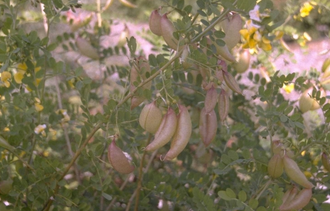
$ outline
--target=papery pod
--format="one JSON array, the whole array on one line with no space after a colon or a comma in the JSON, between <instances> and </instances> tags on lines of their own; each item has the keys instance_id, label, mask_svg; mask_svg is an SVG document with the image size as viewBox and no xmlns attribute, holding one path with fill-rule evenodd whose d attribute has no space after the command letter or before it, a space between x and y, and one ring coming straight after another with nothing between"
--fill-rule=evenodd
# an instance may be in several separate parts
<instances>
[{"instance_id":1,"label":"papery pod","mask_svg":"<svg viewBox=\"0 0 330 211\"><path fill-rule=\"evenodd\" d=\"M163 38L169 47L170 47L174 50L177 50L178 46L178 41L173 35L174 32L176 31L174 26L172 22L167 18L167 14L164 14L161 18L161 29Z\"/></svg>"},{"instance_id":2,"label":"papery pod","mask_svg":"<svg viewBox=\"0 0 330 211\"><path fill-rule=\"evenodd\" d=\"M10 179L6 180L4 180L0 182L0 194L4 194L5 195L9 193L12 188L12 183L14 182Z\"/></svg>"},{"instance_id":3,"label":"papery pod","mask_svg":"<svg viewBox=\"0 0 330 211\"><path fill-rule=\"evenodd\" d=\"M131 173L134 169L134 167L130 162L128 158L129 156L127 153L127 157L124 153L120 148L116 146L115 140L114 139L110 145L109 144L108 151L108 159L113 168L120 173L127 174Z\"/></svg>"},{"instance_id":4,"label":"papery pod","mask_svg":"<svg viewBox=\"0 0 330 211\"><path fill-rule=\"evenodd\" d=\"M268 163L268 174L273 178L277 178L281 176L283 172L283 169L284 167L282 158L280 154L276 154L272 156L272 157Z\"/></svg>"},{"instance_id":5,"label":"papery pod","mask_svg":"<svg viewBox=\"0 0 330 211\"><path fill-rule=\"evenodd\" d=\"M171 108L169 108L167 112L163 117L162 121L155 135L155 137L153 141L144 149L147 151L153 151L158 149L162 147L170 141L174 134L176 130L177 126L177 118L175 113L173 109Z\"/></svg>"},{"instance_id":6,"label":"papery pod","mask_svg":"<svg viewBox=\"0 0 330 211\"><path fill-rule=\"evenodd\" d=\"M99 59L99 56L97 51L89 42L82 38L78 37L76 39L76 43L77 47L82 55L83 55L92 59L96 59L95 60Z\"/></svg>"},{"instance_id":7,"label":"papery pod","mask_svg":"<svg viewBox=\"0 0 330 211\"><path fill-rule=\"evenodd\" d=\"M151 13L151 14L149 18L149 28L151 31L152 32L156 35L160 36L162 35L161 26L161 15L159 13L159 9L155 10Z\"/></svg>"},{"instance_id":8,"label":"papery pod","mask_svg":"<svg viewBox=\"0 0 330 211\"><path fill-rule=\"evenodd\" d=\"M239 73L244 73L249 68L251 55L248 49L242 49L238 52L237 57L237 63L232 64L233 68Z\"/></svg>"},{"instance_id":9,"label":"papery pod","mask_svg":"<svg viewBox=\"0 0 330 211\"><path fill-rule=\"evenodd\" d=\"M146 130L148 132L153 134L156 133L162 121L162 111L156 106L156 102L155 101L151 103L146 105L145 106L142 110L139 117L139 122L142 128Z\"/></svg>"},{"instance_id":10,"label":"papery pod","mask_svg":"<svg viewBox=\"0 0 330 211\"><path fill-rule=\"evenodd\" d=\"M208 113L214 110L215 107L217 103L217 91L213 85L208 91L207 89L207 91L204 103L205 112Z\"/></svg>"},{"instance_id":11,"label":"papery pod","mask_svg":"<svg viewBox=\"0 0 330 211\"><path fill-rule=\"evenodd\" d=\"M224 79L228 87L233 91L239 94L242 94L242 92L235 78L227 71L223 71Z\"/></svg>"},{"instance_id":12,"label":"papery pod","mask_svg":"<svg viewBox=\"0 0 330 211\"><path fill-rule=\"evenodd\" d=\"M186 45L183 47L183 51L180 58L180 61L184 69L187 69L191 67L192 65L193 64L188 61L189 51L190 53L189 47L190 46Z\"/></svg>"},{"instance_id":13,"label":"papery pod","mask_svg":"<svg viewBox=\"0 0 330 211\"><path fill-rule=\"evenodd\" d=\"M117 47L122 47L126 44L127 40L127 39L130 35L129 30L126 24L125 23L125 27L124 29L121 33L119 37L118 44L117 42Z\"/></svg>"},{"instance_id":14,"label":"papery pod","mask_svg":"<svg viewBox=\"0 0 330 211\"><path fill-rule=\"evenodd\" d=\"M303 189L291 200L290 201L288 200L283 204L279 207L280 211L284 211L299 210L306 206L309 202L312 196L312 189Z\"/></svg>"},{"instance_id":15,"label":"papery pod","mask_svg":"<svg viewBox=\"0 0 330 211\"><path fill-rule=\"evenodd\" d=\"M71 31L74 32L81 28L81 27L85 26L89 24L92 18L92 15L94 14L89 14L86 18L82 20L82 19L78 17L76 18L73 14L69 13L68 12L67 16L69 20L70 24ZM71 21L72 19L72 23Z\"/></svg>"},{"instance_id":16,"label":"papery pod","mask_svg":"<svg viewBox=\"0 0 330 211\"><path fill-rule=\"evenodd\" d=\"M313 87L308 88L310 89L305 90L302 94L299 99L299 106L300 110L304 113L310 110L315 110L319 108L320 108L320 106L318 102L313 98L312 97ZM325 94L323 90L323 94L321 90L321 96L324 96Z\"/></svg>"},{"instance_id":17,"label":"papery pod","mask_svg":"<svg viewBox=\"0 0 330 211\"><path fill-rule=\"evenodd\" d=\"M324 169L328 171L329 173L330 171L330 160L328 156L324 151L322 154L322 157L321 158Z\"/></svg>"},{"instance_id":18,"label":"papery pod","mask_svg":"<svg viewBox=\"0 0 330 211\"><path fill-rule=\"evenodd\" d=\"M229 102L230 102L228 93L223 89L222 89L219 95L218 104L218 110L221 122L224 122L228 115L229 109Z\"/></svg>"},{"instance_id":19,"label":"papery pod","mask_svg":"<svg viewBox=\"0 0 330 211\"><path fill-rule=\"evenodd\" d=\"M326 72L327 68L328 70L330 66L330 58L328 58L324 60L323 64L321 69L323 73Z\"/></svg>"},{"instance_id":20,"label":"papery pod","mask_svg":"<svg viewBox=\"0 0 330 211\"><path fill-rule=\"evenodd\" d=\"M192 132L192 125L190 115L187 108L183 105L179 105L179 110L177 128L172 141L171 144L170 149L165 156L164 160L171 160L178 156L181 153L188 143Z\"/></svg>"},{"instance_id":21,"label":"papery pod","mask_svg":"<svg viewBox=\"0 0 330 211\"><path fill-rule=\"evenodd\" d=\"M225 20L220 23L223 30L225 34L225 36L223 39L223 40L226 44L229 50L236 46L239 41L241 40L241 36L240 31L242 28L242 23L243 25L242 19L238 13L233 13L227 15Z\"/></svg>"},{"instance_id":22,"label":"papery pod","mask_svg":"<svg viewBox=\"0 0 330 211\"><path fill-rule=\"evenodd\" d=\"M121 3L125 6L131 8L137 8L137 5L134 4L126 0L120 0Z\"/></svg>"},{"instance_id":23,"label":"papery pod","mask_svg":"<svg viewBox=\"0 0 330 211\"><path fill-rule=\"evenodd\" d=\"M201 138L203 142L206 147L212 142L216 135L218 123L217 125L217 117L215 112L213 109L211 112L207 112L205 108L203 108L200 114L199 127L199 131Z\"/></svg>"},{"instance_id":24,"label":"papery pod","mask_svg":"<svg viewBox=\"0 0 330 211\"><path fill-rule=\"evenodd\" d=\"M202 88L207 91L208 90L215 86L216 86L215 82L211 81L211 82L206 81L202 81Z\"/></svg>"},{"instance_id":25,"label":"papery pod","mask_svg":"<svg viewBox=\"0 0 330 211\"><path fill-rule=\"evenodd\" d=\"M216 70L215 77L218 79L218 83L221 84L224 80L223 71L221 70Z\"/></svg>"},{"instance_id":26,"label":"papery pod","mask_svg":"<svg viewBox=\"0 0 330 211\"><path fill-rule=\"evenodd\" d=\"M150 73L150 66L147 60L143 59L145 58L141 56L137 58L136 63L132 66L130 74L130 90L131 92L135 90L137 88L134 86L134 82L137 81L138 77L139 77L143 80L147 79L146 78L146 73ZM134 95L131 100L131 109L133 109L141 104L146 98L143 96ZM140 88L144 89L143 90L151 88L152 82L150 81Z\"/></svg>"},{"instance_id":27,"label":"papery pod","mask_svg":"<svg viewBox=\"0 0 330 211\"><path fill-rule=\"evenodd\" d=\"M298 184L306 188L313 188L314 186L311 182L310 183L304 174L300 169L296 162L290 158L286 155L283 158L284 169L286 173L290 178L292 180Z\"/></svg>"},{"instance_id":28,"label":"papery pod","mask_svg":"<svg viewBox=\"0 0 330 211\"><path fill-rule=\"evenodd\" d=\"M284 205L286 203L290 203L292 201L299 191L298 187L295 185L293 185L290 189L286 191L282 198L282 205Z\"/></svg>"},{"instance_id":29,"label":"papery pod","mask_svg":"<svg viewBox=\"0 0 330 211\"><path fill-rule=\"evenodd\" d=\"M321 77L321 80L327 79L330 75L330 64L325 70L323 73Z\"/></svg>"}]
</instances>

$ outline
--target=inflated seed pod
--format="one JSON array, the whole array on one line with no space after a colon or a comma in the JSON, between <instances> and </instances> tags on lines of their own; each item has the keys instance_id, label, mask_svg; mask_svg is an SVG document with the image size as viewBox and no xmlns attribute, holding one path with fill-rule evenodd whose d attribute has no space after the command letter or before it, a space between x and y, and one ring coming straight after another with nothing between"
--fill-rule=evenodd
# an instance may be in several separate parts
<instances>
[{"instance_id":1,"label":"inflated seed pod","mask_svg":"<svg viewBox=\"0 0 330 211\"><path fill-rule=\"evenodd\" d=\"M167 14L164 14L161 18L161 35L162 35L164 40L167 44L170 47L174 50L177 50L178 45L178 41L173 35L174 31L175 33L175 28L172 22L168 19Z\"/></svg>"},{"instance_id":2,"label":"inflated seed pod","mask_svg":"<svg viewBox=\"0 0 330 211\"><path fill-rule=\"evenodd\" d=\"M228 45L220 46L216 44L215 44L217 52L217 54L223 58L224 59L230 62L236 62L235 58L230 52L227 46Z\"/></svg>"},{"instance_id":3,"label":"inflated seed pod","mask_svg":"<svg viewBox=\"0 0 330 211\"><path fill-rule=\"evenodd\" d=\"M312 196L312 189L303 189L291 200L290 201L288 200L283 204L279 207L280 211L284 211L299 210L306 206L309 202Z\"/></svg>"},{"instance_id":4,"label":"inflated seed pod","mask_svg":"<svg viewBox=\"0 0 330 211\"><path fill-rule=\"evenodd\" d=\"M249 68L251 55L248 49L242 49L238 52L237 57L237 63L232 64L233 68L239 73L244 73Z\"/></svg>"},{"instance_id":5,"label":"inflated seed pod","mask_svg":"<svg viewBox=\"0 0 330 211\"><path fill-rule=\"evenodd\" d=\"M134 169L134 168L133 164L132 166L129 160L122 150L118 147L117 147L114 139L110 145L109 144L108 151L108 159L114 169L120 173L127 174L131 173Z\"/></svg>"},{"instance_id":6,"label":"inflated seed pod","mask_svg":"<svg viewBox=\"0 0 330 211\"><path fill-rule=\"evenodd\" d=\"M273 140L271 144L271 147L273 154L279 154L283 151L282 150L283 145L280 140Z\"/></svg>"},{"instance_id":7,"label":"inflated seed pod","mask_svg":"<svg viewBox=\"0 0 330 211\"><path fill-rule=\"evenodd\" d=\"M241 39L241 36L240 31L242 28L242 24L243 24L241 16L237 13L233 13L227 15L225 20L220 23L221 27L223 30L225 34L225 36L223 39L223 40L226 44L229 50L236 46Z\"/></svg>"},{"instance_id":8,"label":"inflated seed pod","mask_svg":"<svg viewBox=\"0 0 330 211\"><path fill-rule=\"evenodd\" d=\"M328 171L329 173L330 171L330 160L328 156L324 151L322 154L322 158L321 158L324 169Z\"/></svg>"},{"instance_id":9,"label":"inflated seed pod","mask_svg":"<svg viewBox=\"0 0 330 211\"><path fill-rule=\"evenodd\" d=\"M242 91L239 86L235 78L227 71L223 71L224 79L226 83L227 86L233 91L239 94L242 94Z\"/></svg>"},{"instance_id":10,"label":"inflated seed pod","mask_svg":"<svg viewBox=\"0 0 330 211\"><path fill-rule=\"evenodd\" d=\"M280 154L274 154L270 160L268 164L268 174L273 178L277 178L281 176L283 172L284 166L282 158Z\"/></svg>"},{"instance_id":11,"label":"inflated seed pod","mask_svg":"<svg viewBox=\"0 0 330 211\"><path fill-rule=\"evenodd\" d=\"M12 189L12 185L13 181L10 179L6 180L0 181L0 194L4 194L4 195L8 194L11 190Z\"/></svg>"},{"instance_id":12,"label":"inflated seed pod","mask_svg":"<svg viewBox=\"0 0 330 211\"><path fill-rule=\"evenodd\" d=\"M145 106L142 110L139 117L139 122L142 128L146 130L148 132L153 134L156 133L161 123L162 119L162 111L156 106L156 102L155 101L151 103L146 105Z\"/></svg>"},{"instance_id":13,"label":"inflated seed pod","mask_svg":"<svg viewBox=\"0 0 330 211\"><path fill-rule=\"evenodd\" d=\"M199 132L202 140L205 146L207 147L212 142L216 135L217 129L217 118L216 114L214 110L212 110L209 112L206 111L206 108L203 108L200 114L199 128Z\"/></svg>"},{"instance_id":14,"label":"inflated seed pod","mask_svg":"<svg viewBox=\"0 0 330 211\"><path fill-rule=\"evenodd\" d=\"M220 92L218 102L218 110L221 122L224 122L228 115L229 109L229 102L230 102L228 94L223 88Z\"/></svg>"},{"instance_id":15,"label":"inflated seed pod","mask_svg":"<svg viewBox=\"0 0 330 211\"><path fill-rule=\"evenodd\" d=\"M284 205L286 203L290 203L292 201L299 191L298 187L295 185L293 185L290 189L286 191L282 198L282 205Z\"/></svg>"},{"instance_id":16,"label":"inflated seed pod","mask_svg":"<svg viewBox=\"0 0 330 211\"><path fill-rule=\"evenodd\" d=\"M215 107L217 103L217 92L214 86L213 86L208 90L207 91L204 104L205 112L208 113L209 113L214 110Z\"/></svg>"},{"instance_id":17,"label":"inflated seed pod","mask_svg":"<svg viewBox=\"0 0 330 211\"><path fill-rule=\"evenodd\" d=\"M306 188L313 188L314 186L311 182L310 183L304 174L300 169L296 162L290 158L286 155L283 158L284 169L286 173L290 178L292 180L298 184Z\"/></svg>"},{"instance_id":18,"label":"inflated seed pod","mask_svg":"<svg viewBox=\"0 0 330 211\"><path fill-rule=\"evenodd\" d=\"M159 13L159 9L155 10L151 13L149 20L149 28L151 31L152 32L156 35L160 36L162 35L161 26L161 15Z\"/></svg>"},{"instance_id":19,"label":"inflated seed pod","mask_svg":"<svg viewBox=\"0 0 330 211\"><path fill-rule=\"evenodd\" d=\"M89 42L82 38L78 37L76 39L76 45L79 50L81 54L92 59L96 59L95 60L99 59L99 56L97 51Z\"/></svg>"},{"instance_id":20,"label":"inflated seed pod","mask_svg":"<svg viewBox=\"0 0 330 211\"><path fill-rule=\"evenodd\" d=\"M170 141L174 134L176 130L177 126L177 118L175 113L173 109L171 108L169 108L167 112L163 117L162 121L155 135L155 137L153 141L144 149L147 151L153 151L158 149L166 144Z\"/></svg>"},{"instance_id":21,"label":"inflated seed pod","mask_svg":"<svg viewBox=\"0 0 330 211\"><path fill-rule=\"evenodd\" d=\"M179 105L179 109L178 120L176 131L172 140L170 149L165 156L164 160L171 160L178 156L181 153L188 143L192 132L192 125L190 115L187 108L183 105Z\"/></svg>"}]
</instances>

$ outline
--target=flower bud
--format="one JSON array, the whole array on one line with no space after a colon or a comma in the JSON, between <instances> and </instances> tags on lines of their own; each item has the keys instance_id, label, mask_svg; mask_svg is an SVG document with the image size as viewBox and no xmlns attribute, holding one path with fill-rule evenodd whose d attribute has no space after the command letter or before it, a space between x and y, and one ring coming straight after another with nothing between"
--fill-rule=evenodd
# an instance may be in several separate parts
<instances>
[{"instance_id":1,"label":"flower bud","mask_svg":"<svg viewBox=\"0 0 330 211\"><path fill-rule=\"evenodd\" d=\"M151 13L149 20L149 27L151 31L152 32L156 35L160 36L162 35L161 26L161 15L159 13L159 9L155 10Z\"/></svg>"},{"instance_id":2,"label":"flower bud","mask_svg":"<svg viewBox=\"0 0 330 211\"><path fill-rule=\"evenodd\" d=\"M306 188L312 188L315 186L310 182L309 182L304 174L300 169L296 162L290 158L286 155L283 158L284 169L286 173L290 178L292 180L298 184Z\"/></svg>"},{"instance_id":3,"label":"flower bud","mask_svg":"<svg viewBox=\"0 0 330 211\"><path fill-rule=\"evenodd\" d=\"M116 146L115 140L114 139L110 145L109 144L108 151L108 159L114 169L120 173L127 174L131 173L134 169L134 166L132 166L128 158L129 156L127 153L127 157L122 150Z\"/></svg>"},{"instance_id":4,"label":"flower bud","mask_svg":"<svg viewBox=\"0 0 330 211\"><path fill-rule=\"evenodd\" d=\"M268 164L268 174L273 178L277 178L281 176L282 175L284 166L283 165L283 161L281 155L277 154L275 154L270 160Z\"/></svg>"},{"instance_id":5,"label":"flower bud","mask_svg":"<svg viewBox=\"0 0 330 211\"><path fill-rule=\"evenodd\" d=\"M212 142L216 135L217 129L217 118L216 114L214 110L210 110L212 111L208 113L205 108L203 108L200 114L199 129L200 135L203 142L206 147Z\"/></svg>"},{"instance_id":6,"label":"flower bud","mask_svg":"<svg viewBox=\"0 0 330 211\"><path fill-rule=\"evenodd\" d=\"M204 104L205 112L208 113L209 113L214 110L215 107L217 102L217 92L213 85L208 91L207 89L207 91Z\"/></svg>"},{"instance_id":7,"label":"flower bud","mask_svg":"<svg viewBox=\"0 0 330 211\"><path fill-rule=\"evenodd\" d=\"M77 47L82 55L83 55L92 59L96 59L95 60L99 59L99 56L97 50L88 42L84 39L79 37L76 38L76 43Z\"/></svg>"},{"instance_id":8,"label":"flower bud","mask_svg":"<svg viewBox=\"0 0 330 211\"><path fill-rule=\"evenodd\" d=\"M155 102L152 102L152 103L145 105L140 114L139 121L139 122L142 128L149 132L153 134L156 133L161 123L162 119L162 111L157 107Z\"/></svg>"},{"instance_id":9,"label":"flower bud","mask_svg":"<svg viewBox=\"0 0 330 211\"><path fill-rule=\"evenodd\" d=\"M224 79L228 87L233 91L239 94L242 94L242 92L236 80L229 72L225 71L223 71Z\"/></svg>"}]
</instances>

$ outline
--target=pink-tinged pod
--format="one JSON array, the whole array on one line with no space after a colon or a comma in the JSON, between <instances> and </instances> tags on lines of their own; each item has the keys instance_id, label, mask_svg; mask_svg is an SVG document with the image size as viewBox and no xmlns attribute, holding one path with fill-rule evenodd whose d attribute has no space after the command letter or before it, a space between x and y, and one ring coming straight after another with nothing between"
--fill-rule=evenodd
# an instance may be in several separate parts
<instances>
[{"instance_id":1,"label":"pink-tinged pod","mask_svg":"<svg viewBox=\"0 0 330 211\"><path fill-rule=\"evenodd\" d=\"M170 141L174 134L176 130L177 126L177 118L175 113L173 109L171 108L169 108L167 112L164 116L160 125L155 135L155 137L153 141L144 149L147 151L154 151L162 147Z\"/></svg>"},{"instance_id":2,"label":"pink-tinged pod","mask_svg":"<svg viewBox=\"0 0 330 211\"><path fill-rule=\"evenodd\" d=\"M218 110L220 118L220 121L223 122L227 118L229 110L229 102L230 102L228 94L224 89L222 89L219 95L218 104Z\"/></svg>"},{"instance_id":3,"label":"pink-tinged pod","mask_svg":"<svg viewBox=\"0 0 330 211\"><path fill-rule=\"evenodd\" d=\"M217 118L216 114L214 110L211 110L211 112L206 112L206 110L207 109L203 108L200 114L199 129L200 135L203 142L206 147L212 142L216 135L217 129Z\"/></svg>"},{"instance_id":4,"label":"pink-tinged pod","mask_svg":"<svg viewBox=\"0 0 330 211\"><path fill-rule=\"evenodd\" d=\"M131 173L134 169L134 168L133 164L132 166L129 160L121 149L116 146L115 140L114 139L110 145L109 144L108 151L108 159L114 169L120 173L127 174Z\"/></svg>"},{"instance_id":5,"label":"pink-tinged pod","mask_svg":"<svg viewBox=\"0 0 330 211\"><path fill-rule=\"evenodd\" d=\"M312 189L303 189L291 200L290 201L288 200L282 205L279 207L280 211L284 211L299 210L306 206L309 202L312 196Z\"/></svg>"},{"instance_id":6,"label":"pink-tinged pod","mask_svg":"<svg viewBox=\"0 0 330 211\"><path fill-rule=\"evenodd\" d=\"M224 79L228 87L233 91L239 94L242 94L242 91L239 86L235 78L227 71L223 71Z\"/></svg>"},{"instance_id":7,"label":"pink-tinged pod","mask_svg":"<svg viewBox=\"0 0 330 211\"><path fill-rule=\"evenodd\" d=\"M99 59L99 56L97 50L88 42L85 39L78 37L76 39L76 45L79 50L81 54L92 59L96 59L95 60Z\"/></svg>"},{"instance_id":8,"label":"pink-tinged pod","mask_svg":"<svg viewBox=\"0 0 330 211\"><path fill-rule=\"evenodd\" d=\"M223 40L226 44L229 50L236 46L239 41L241 40L241 36L240 31L242 28L242 20L241 16L237 13L233 13L232 15L228 14L226 19L220 23L223 30L225 34L225 36L223 39Z\"/></svg>"},{"instance_id":9,"label":"pink-tinged pod","mask_svg":"<svg viewBox=\"0 0 330 211\"><path fill-rule=\"evenodd\" d=\"M292 201L299 191L298 187L295 185L294 185L287 191L286 191L282 198L282 205L284 205L286 203L290 203Z\"/></svg>"},{"instance_id":10,"label":"pink-tinged pod","mask_svg":"<svg viewBox=\"0 0 330 211\"><path fill-rule=\"evenodd\" d=\"M151 31L152 32L156 35L160 36L162 35L161 24L161 15L159 13L159 9L155 10L151 13L149 20L149 27Z\"/></svg>"},{"instance_id":11,"label":"pink-tinged pod","mask_svg":"<svg viewBox=\"0 0 330 211\"><path fill-rule=\"evenodd\" d=\"M218 83L221 84L222 83L224 79L223 72L222 70L216 70L216 71L215 75L218 80Z\"/></svg>"},{"instance_id":12,"label":"pink-tinged pod","mask_svg":"<svg viewBox=\"0 0 330 211\"><path fill-rule=\"evenodd\" d=\"M142 128L146 130L148 132L154 134L156 133L161 123L162 119L162 111L156 106L156 102L155 101L151 103L146 105L145 106L142 110L139 117L139 122Z\"/></svg>"},{"instance_id":13,"label":"pink-tinged pod","mask_svg":"<svg viewBox=\"0 0 330 211\"><path fill-rule=\"evenodd\" d=\"M251 56L249 50L247 49L242 49L238 52L237 57L237 63L232 64L233 68L239 73L243 73L247 70L248 70L250 64L250 60Z\"/></svg>"},{"instance_id":14,"label":"pink-tinged pod","mask_svg":"<svg viewBox=\"0 0 330 211\"><path fill-rule=\"evenodd\" d=\"M326 153L324 151L322 154L322 158L321 158L324 169L328 171L329 173L330 171L330 160Z\"/></svg>"},{"instance_id":15,"label":"pink-tinged pod","mask_svg":"<svg viewBox=\"0 0 330 211\"><path fill-rule=\"evenodd\" d=\"M207 91L204 104L205 112L208 113L209 113L214 110L215 107L217 102L217 92L214 86L213 86L208 90Z\"/></svg>"},{"instance_id":16,"label":"pink-tinged pod","mask_svg":"<svg viewBox=\"0 0 330 211\"><path fill-rule=\"evenodd\" d=\"M313 188L314 186L311 182L310 183L304 174L300 169L296 162L290 158L286 155L283 158L284 169L286 173L290 178L292 180L298 184L306 188Z\"/></svg>"},{"instance_id":17,"label":"pink-tinged pod","mask_svg":"<svg viewBox=\"0 0 330 211\"><path fill-rule=\"evenodd\" d=\"M170 149L165 156L164 160L171 160L178 156L181 153L188 143L191 136L192 130L192 125L190 115L187 108L183 105L179 105L178 123L177 126L176 131L173 138Z\"/></svg>"},{"instance_id":18,"label":"pink-tinged pod","mask_svg":"<svg viewBox=\"0 0 330 211\"><path fill-rule=\"evenodd\" d=\"M282 158L280 154L277 154L273 155L268 164L268 172L269 176L273 178L277 178L281 176L283 172L284 166Z\"/></svg>"},{"instance_id":19,"label":"pink-tinged pod","mask_svg":"<svg viewBox=\"0 0 330 211\"><path fill-rule=\"evenodd\" d=\"M164 14L161 18L161 29L163 38L169 47L170 47L174 50L177 50L178 45L178 41L173 35L174 32L176 31L174 26L172 22L167 18L167 14Z\"/></svg>"}]
</instances>

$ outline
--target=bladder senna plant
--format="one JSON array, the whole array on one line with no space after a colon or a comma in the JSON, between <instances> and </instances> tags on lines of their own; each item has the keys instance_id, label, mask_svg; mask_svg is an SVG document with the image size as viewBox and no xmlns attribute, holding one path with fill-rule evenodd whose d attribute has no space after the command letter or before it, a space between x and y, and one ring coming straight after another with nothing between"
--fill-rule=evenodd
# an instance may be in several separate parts
<instances>
[{"instance_id":1,"label":"bladder senna plant","mask_svg":"<svg viewBox=\"0 0 330 211\"><path fill-rule=\"evenodd\" d=\"M208 113L209 113L214 110L215 107L217 103L217 92L214 86L213 86L208 90L207 91L204 103L205 112Z\"/></svg>"},{"instance_id":2,"label":"bladder senna plant","mask_svg":"<svg viewBox=\"0 0 330 211\"><path fill-rule=\"evenodd\" d=\"M200 114L199 128L199 132L202 140L205 146L207 146L212 142L216 135L217 129L217 118L216 114L214 110L212 110L209 112L206 111L206 108L203 108Z\"/></svg>"},{"instance_id":3,"label":"bladder senna plant","mask_svg":"<svg viewBox=\"0 0 330 211\"><path fill-rule=\"evenodd\" d=\"M225 20L220 23L221 27L225 34L225 36L223 39L223 40L226 44L229 50L236 46L239 41L241 40L241 36L240 31L242 29L242 25L243 23L242 19L238 13L233 13L227 15Z\"/></svg>"},{"instance_id":4,"label":"bladder senna plant","mask_svg":"<svg viewBox=\"0 0 330 211\"><path fill-rule=\"evenodd\" d=\"M293 198L291 200L287 200L279 207L280 211L281 211L300 210L308 204L312 196L312 189L303 189Z\"/></svg>"},{"instance_id":5,"label":"bladder senna plant","mask_svg":"<svg viewBox=\"0 0 330 211\"><path fill-rule=\"evenodd\" d=\"M89 42L82 38L78 37L76 39L76 45L79 50L81 54L92 59L96 59L95 60L99 59L99 56L97 51Z\"/></svg>"},{"instance_id":6,"label":"bladder senna plant","mask_svg":"<svg viewBox=\"0 0 330 211\"><path fill-rule=\"evenodd\" d=\"M152 30L150 31L156 35L161 36L162 36L161 23L161 15L159 13L159 9L155 10L151 13L151 14L149 18L149 29Z\"/></svg>"},{"instance_id":7,"label":"bladder senna plant","mask_svg":"<svg viewBox=\"0 0 330 211\"><path fill-rule=\"evenodd\" d=\"M283 172L284 166L282 158L280 154L275 154L270 160L268 164L268 174L273 178L277 178L281 176Z\"/></svg>"}]
</instances>

